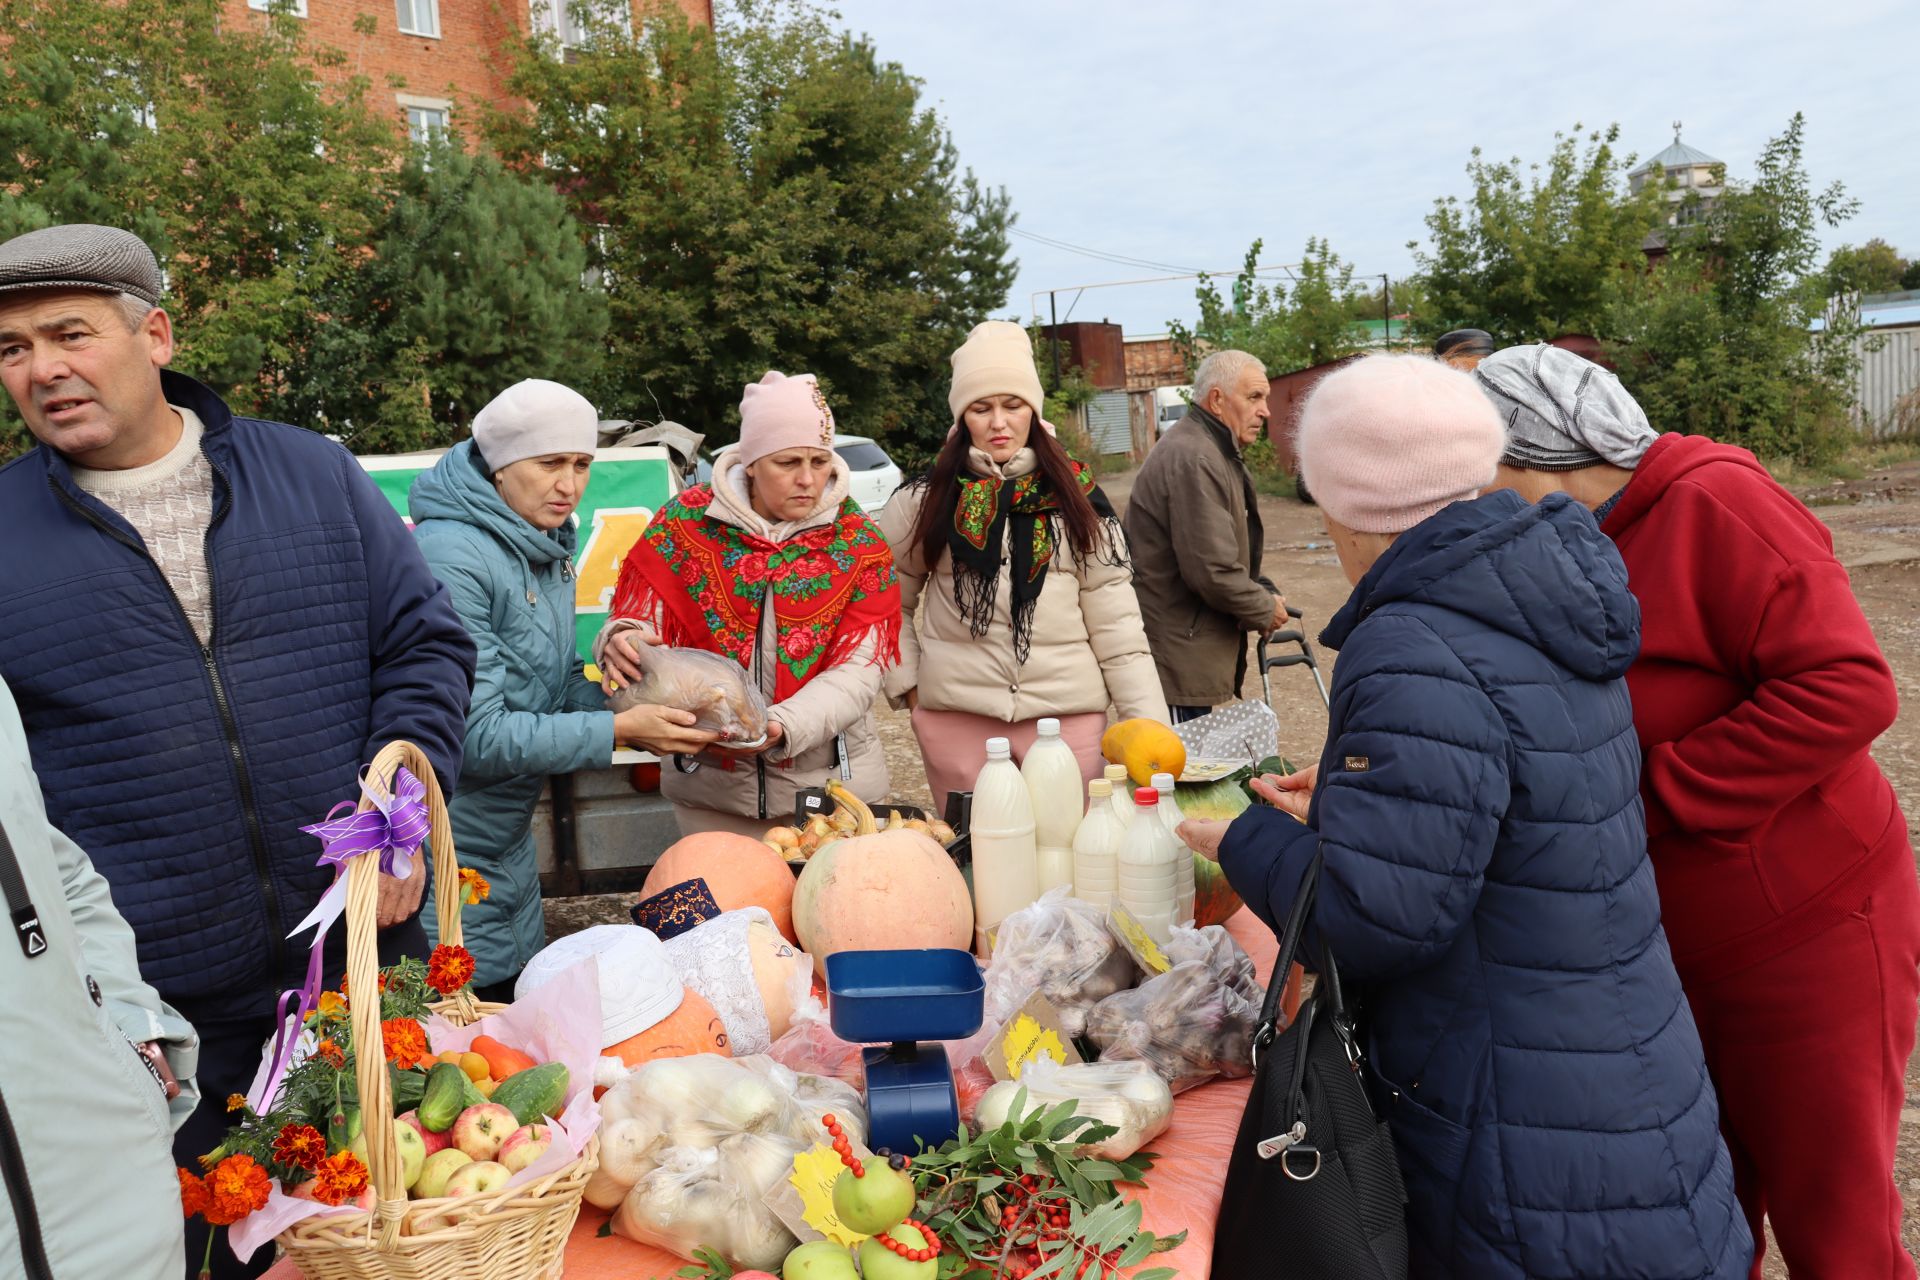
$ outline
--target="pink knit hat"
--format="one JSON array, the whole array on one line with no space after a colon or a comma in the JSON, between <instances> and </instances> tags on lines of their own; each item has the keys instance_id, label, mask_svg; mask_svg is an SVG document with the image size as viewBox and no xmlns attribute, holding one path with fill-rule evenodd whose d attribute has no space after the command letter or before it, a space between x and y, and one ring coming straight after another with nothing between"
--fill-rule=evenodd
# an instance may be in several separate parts
<instances>
[{"instance_id":1,"label":"pink knit hat","mask_svg":"<svg viewBox=\"0 0 1920 1280\"><path fill-rule=\"evenodd\" d=\"M1296 447L1303 479L1313 498L1332 519L1358 532L1400 533L1455 501L1473 498L1491 483L1507 440L1499 414L1471 376L1422 355L1372 355L1353 362L1320 380L1299 414Z\"/></svg>"},{"instance_id":2,"label":"pink knit hat","mask_svg":"<svg viewBox=\"0 0 1920 1280\"><path fill-rule=\"evenodd\" d=\"M746 466L772 453L795 448L831 449L835 427L833 415L813 374L788 375L769 370L759 382L746 386L741 404L741 429L738 447L741 464Z\"/></svg>"}]
</instances>

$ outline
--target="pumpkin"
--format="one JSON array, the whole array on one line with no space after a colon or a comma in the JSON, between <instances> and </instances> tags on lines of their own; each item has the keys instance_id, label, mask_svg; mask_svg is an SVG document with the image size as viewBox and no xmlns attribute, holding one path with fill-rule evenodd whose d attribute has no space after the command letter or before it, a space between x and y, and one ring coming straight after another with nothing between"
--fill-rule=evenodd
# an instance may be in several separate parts
<instances>
[{"instance_id":1,"label":"pumpkin","mask_svg":"<svg viewBox=\"0 0 1920 1280\"><path fill-rule=\"evenodd\" d=\"M675 1012L646 1030L604 1049L603 1056L617 1057L630 1068L661 1058L681 1057L709 1053L725 1057L733 1056L724 1023L712 1005L694 991L686 990L679 1008Z\"/></svg>"},{"instance_id":2,"label":"pumpkin","mask_svg":"<svg viewBox=\"0 0 1920 1280\"><path fill-rule=\"evenodd\" d=\"M793 916L801 948L811 956L816 973L824 977L827 957L842 951L931 948L972 949L975 914L964 878L946 850L924 833L905 829L878 831L870 808L837 782L828 783L829 794L856 816L856 832L821 849L808 861L794 889Z\"/></svg>"},{"instance_id":3,"label":"pumpkin","mask_svg":"<svg viewBox=\"0 0 1920 1280\"><path fill-rule=\"evenodd\" d=\"M1194 924L1196 928L1214 924L1223 924L1244 906L1242 899L1235 893L1218 863L1196 854L1194 858L1195 862Z\"/></svg>"},{"instance_id":4,"label":"pumpkin","mask_svg":"<svg viewBox=\"0 0 1920 1280\"><path fill-rule=\"evenodd\" d=\"M790 940L796 940L791 917L795 877L782 856L760 840L730 832L705 832L686 836L665 850L650 870L641 894L647 898L676 884L697 878L704 881L722 912L757 905L767 910L780 932Z\"/></svg>"},{"instance_id":5,"label":"pumpkin","mask_svg":"<svg viewBox=\"0 0 1920 1280\"><path fill-rule=\"evenodd\" d=\"M1100 743L1102 756L1110 763L1124 766L1137 786L1150 786L1154 773L1167 773L1178 779L1185 769L1187 757L1185 743L1166 725L1150 719L1137 717L1118 722L1105 731Z\"/></svg>"}]
</instances>

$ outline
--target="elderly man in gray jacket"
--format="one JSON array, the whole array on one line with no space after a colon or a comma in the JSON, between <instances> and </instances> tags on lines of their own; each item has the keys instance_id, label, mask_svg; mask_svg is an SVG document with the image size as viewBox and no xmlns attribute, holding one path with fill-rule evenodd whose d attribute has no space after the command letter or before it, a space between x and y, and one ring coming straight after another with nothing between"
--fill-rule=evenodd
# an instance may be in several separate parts
<instances>
[{"instance_id":1,"label":"elderly man in gray jacket","mask_svg":"<svg viewBox=\"0 0 1920 1280\"><path fill-rule=\"evenodd\" d=\"M1247 635L1279 629L1287 620L1284 597L1261 572L1264 532L1257 501L1241 452L1267 429L1269 383L1262 363L1245 351L1221 350L1204 357L1196 371L1190 409L1157 443L1135 479L1124 522L1134 566L1134 585L1165 696L1176 723L1238 698L1247 667Z\"/></svg>"},{"instance_id":2,"label":"elderly man in gray jacket","mask_svg":"<svg viewBox=\"0 0 1920 1280\"><path fill-rule=\"evenodd\" d=\"M0 1275L28 1280L177 1280L185 1269L182 1203L170 1153L171 1135L193 1110L197 1096L192 1081L197 1043L192 1029L140 978L132 931L113 906L108 887L81 849L48 822L12 694L0 683L0 880L14 941L0 940L0 1181Z\"/></svg>"}]
</instances>

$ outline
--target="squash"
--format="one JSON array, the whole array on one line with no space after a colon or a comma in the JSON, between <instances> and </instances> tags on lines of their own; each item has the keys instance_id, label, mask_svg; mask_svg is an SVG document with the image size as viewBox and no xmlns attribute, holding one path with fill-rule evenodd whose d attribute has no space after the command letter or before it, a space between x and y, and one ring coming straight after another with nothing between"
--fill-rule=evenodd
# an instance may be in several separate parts
<instances>
[{"instance_id":1,"label":"squash","mask_svg":"<svg viewBox=\"0 0 1920 1280\"><path fill-rule=\"evenodd\" d=\"M837 782L830 782L827 789L839 805L849 808L856 820L856 832L820 849L806 865L794 889L793 916L802 949L812 957L815 972L824 977L827 957L842 951L931 948L971 949L974 939L974 912L966 883L951 856L928 835L905 829L878 832L871 809Z\"/></svg>"},{"instance_id":2,"label":"squash","mask_svg":"<svg viewBox=\"0 0 1920 1280\"><path fill-rule=\"evenodd\" d=\"M730 1041L724 1023L711 1003L693 991L687 990L677 1011L646 1030L604 1049L601 1055L615 1057L631 1068L661 1058L690 1056L707 1053L731 1058Z\"/></svg>"},{"instance_id":3,"label":"squash","mask_svg":"<svg viewBox=\"0 0 1920 1280\"><path fill-rule=\"evenodd\" d=\"M783 857L762 841L731 832L707 832L686 836L664 851L651 869L643 885L642 898L649 897L676 884L697 878L704 881L722 912L756 905L767 909L779 931L791 941L796 940L792 918L792 901L795 889L794 876Z\"/></svg>"},{"instance_id":4,"label":"squash","mask_svg":"<svg viewBox=\"0 0 1920 1280\"><path fill-rule=\"evenodd\" d=\"M1166 772L1177 780L1186 767L1187 754L1185 744L1171 728L1157 721L1137 717L1118 722L1106 730L1101 739L1101 753L1108 762L1125 766L1131 779L1139 786L1150 786L1153 774Z\"/></svg>"},{"instance_id":5,"label":"squash","mask_svg":"<svg viewBox=\"0 0 1920 1280\"><path fill-rule=\"evenodd\" d=\"M1196 854L1195 867L1194 926L1199 928L1214 924L1223 924L1244 906L1242 899L1235 893L1218 863Z\"/></svg>"},{"instance_id":6,"label":"squash","mask_svg":"<svg viewBox=\"0 0 1920 1280\"><path fill-rule=\"evenodd\" d=\"M1252 802L1241 781L1240 773L1209 783L1177 786L1175 797L1185 818L1197 820L1232 820L1251 806ZM1228 882L1220 866L1215 862L1196 854L1194 911L1196 927L1223 923L1244 905Z\"/></svg>"}]
</instances>

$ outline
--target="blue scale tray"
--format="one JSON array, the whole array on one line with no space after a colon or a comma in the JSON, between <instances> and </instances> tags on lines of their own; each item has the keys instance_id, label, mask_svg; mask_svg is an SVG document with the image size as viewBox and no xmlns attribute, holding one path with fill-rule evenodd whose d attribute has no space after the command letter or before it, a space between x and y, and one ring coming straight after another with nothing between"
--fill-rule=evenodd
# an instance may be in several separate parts
<instances>
[{"instance_id":1,"label":"blue scale tray","mask_svg":"<svg viewBox=\"0 0 1920 1280\"><path fill-rule=\"evenodd\" d=\"M984 982L979 968L970 953L955 949L844 951L828 957L826 967L830 1023L836 1035L849 1042L867 1044L951 1040L974 1034L982 1023Z\"/></svg>"}]
</instances>

